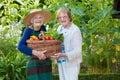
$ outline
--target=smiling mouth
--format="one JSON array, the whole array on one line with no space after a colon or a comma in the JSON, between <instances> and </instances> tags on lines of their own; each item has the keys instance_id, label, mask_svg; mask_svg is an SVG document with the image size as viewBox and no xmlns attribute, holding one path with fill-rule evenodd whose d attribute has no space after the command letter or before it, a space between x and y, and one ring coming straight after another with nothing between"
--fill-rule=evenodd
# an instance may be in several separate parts
<instances>
[{"instance_id":1,"label":"smiling mouth","mask_svg":"<svg viewBox=\"0 0 120 80\"><path fill-rule=\"evenodd\" d=\"M61 23L66 23L66 21L62 21Z\"/></svg>"},{"instance_id":2,"label":"smiling mouth","mask_svg":"<svg viewBox=\"0 0 120 80\"><path fill-rule=\"evenodd\" d=\"M41 23L41 21L37 22L34 23Z\"/></svg>"}]
</instances>

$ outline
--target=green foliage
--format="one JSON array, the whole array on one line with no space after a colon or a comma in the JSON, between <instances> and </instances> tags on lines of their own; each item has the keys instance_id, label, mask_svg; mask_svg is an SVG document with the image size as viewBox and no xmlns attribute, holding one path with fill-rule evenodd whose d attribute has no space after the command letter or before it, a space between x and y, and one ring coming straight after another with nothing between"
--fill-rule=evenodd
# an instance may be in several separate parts
<instances>
[{"instance_id":1,"label":"green foliage","mask_svg":"<svg viewBox=\"0 0 120 80\"><path fill-rule=\"evenodd\" d=\"M119 75L120 75L120 74L81 74L79 77L79 80L118 80L120 77Z\"/></svg>"},{"instance_id":2,"label":"green foliage","mask_svg":"<svg viewBox=\"0 0 120 80\"><path fill-rule=\"evenodd\" d=\"M53 36L55 40L59 40L63 41L64 39L64 38L63 34L60 34L56 31L58 30L49 30L43 34L46 36Z\"/></svg>"},{"instance_id":3,"label":"green foliage","mask_svg":"<svg viewBox=\"0 0 120 80\"><path fill-rule=\"evenodd\" d=\"M21 33L20 31L22 27L24 25L19 25L19 26L17 29L16 26L10 25L5 25L7 26L2 27L4 26L0 26L0 45L1 43L0 48L0 78L3 78L5 80L17 80L21 79L22 80L26 80L26 70L25 72L26 65L25 67L26 63L26 60L24 55L20 53L17 49L17 45L19 38L19 37ZM21 28L19 28L20 26Z\"/></svg>"},{"instance_id":4,"label":"green foliage","mask_svg":"<svg viewBox=\"0 0 120 80\"><path fill-rule=\"evenodd\" d=\"M43 34L46 36L53 36L54 38L57 37L58 33L56 30L49 30Z\"/></svg>"},{"instance_id":5,"label":"green foliage","mask_svg":"<svg viewBox=\"0 0 120 80\"><path fill-rule=\"evenodd\" d=\"M11 53L16 53L17 52L16 45L16 41L12 38L3 38L5 39L0 39L0 45L1 43L0 47L0 51L5 54L9 53L13 52Z\"/></svg>"},{"instance_id":6,"label":"green foliage","mask_svg":"<svg viewBox=\"0 0 120 80\"><path fill-rule=\"evenodd\" d=\"M120 74L80 74L79 76L79 80L119 80L120 76ZM59 76L57 75L53 75L53 80L59 80Z\"/></svg>"},{"instance_id":7,"label":"green foliage","mask_svg":"<svg viewBox=\"0 0 120 80\"><path fill-rule=\"evenodd\" d=\"M25 63L26 65L26 60L24 55L20 53L13 53L12 52L8 53L7 55L5 55L2 53L0 57L0 77L2 77L6 80L20 80L18 79L25 80L26 78L26 74L25 67L26 69Z\"/></svg>"}]
</instances>

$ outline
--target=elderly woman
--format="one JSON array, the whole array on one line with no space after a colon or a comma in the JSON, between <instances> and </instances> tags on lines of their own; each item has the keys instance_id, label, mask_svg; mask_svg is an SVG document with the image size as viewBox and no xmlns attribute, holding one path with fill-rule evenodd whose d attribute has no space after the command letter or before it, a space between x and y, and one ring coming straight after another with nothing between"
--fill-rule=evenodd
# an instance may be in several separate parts
<instances>
[{"instance_id":1,"label":"elderly woman","mask_svg":"<svg viewBox=\"0 0 120 80\"><path fill-rule=\"evenodd\" d=\"M58 27L58 31L61 35L62 33L64 37L64 42L63 49L66 49L61 53L57 53L53 56L52 57L58 60L58 67L60 78L60 80L78 80L78 76L80 69L80 64L82 61L82 38L80 29L72 22L72 18L71 14L69 10L65 8L60 8L57 12L56 17L58 21L61 25Z\"/></svg>"},{"instance_id":2,"label":"elderly woman","mask_svg":"<svg viewBox=\"0 0 120 80\"><path fill-rule=\"evenodd\" d=\"M44 11L44 10L42 11L38 9L36 9L32 10L24 19L23 22L28 26L24 31L23 35L20 41L19 40L18 48L21 52L27 55L28 55L27 58L27 70L26 68L27 72L28 80L52 80L52 71L51 60L47 58L46 57L44 54L46 51L39 51L32 49L31 48L27 46L26 42L30 37L30 36L34 35L38 37L40 33L40 31L46 31L45 25L44 27L43 24L48 21L51 17L51 13L48 11Z\"/></svg>"}]
</instances>

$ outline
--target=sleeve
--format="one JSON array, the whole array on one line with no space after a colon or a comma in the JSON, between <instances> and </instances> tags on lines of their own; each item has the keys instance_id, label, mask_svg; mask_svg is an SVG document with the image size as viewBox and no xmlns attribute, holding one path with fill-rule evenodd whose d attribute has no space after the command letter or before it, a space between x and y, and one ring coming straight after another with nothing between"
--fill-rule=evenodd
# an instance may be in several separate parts
<instances>
[{"instance_id":1,"label":"sleeve","mask_svg":"<svg viewBox=\"0 0 120 80\"><path fill-rule=\"evenodd\" d=\"M32 55L32 49L27 46L26 42L30 37L31 33L32 35L32 30L30 28L26 28L23 33L23 35L21 39L18 44L18 50L23 53L27 55Z\"/></svg>"},{"instance_id":2,"label":"sleeve","mask_svg":"<svg viewBox=\"0 0 120 80\"><path fill-rule=\"evenodd\" d=\"M69 62L70 61L74 61L74 59L78 59L82 57L81 53L82 55L82 38L80 30L75 30L75 32L74 30L72 34L71 37L72 35L71 44L70 42L72 49L70 51L66 52L66 53L68 57ZM75 34L75 35L74 36L74 34Z\"/></svg>"}]
</instances>

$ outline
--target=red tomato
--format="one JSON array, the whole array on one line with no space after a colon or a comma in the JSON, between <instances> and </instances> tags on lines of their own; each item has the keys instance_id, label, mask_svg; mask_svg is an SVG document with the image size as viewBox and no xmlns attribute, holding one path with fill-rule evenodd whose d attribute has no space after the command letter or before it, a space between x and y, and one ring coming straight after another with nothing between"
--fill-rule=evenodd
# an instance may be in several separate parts
<instances>
[{"instance_id":1,"label":"red tomato","mask_svg":"<svg viewBox=\"0 0 120 80\"><path fill-rule=\"evenodd\" d=\"M50 36L50 40L54 40L54 37Z\"/></svg>"},{"instance_id":2,"label":"red tomato","mask_svg":"<svg viewBox=\"0 0 120 80\"><path fill-rule=\"evenodd\" d=\"M50 40L50 37L48 36L43 37L46 39L44 40Z\"/></svg>"}]
</instances>

